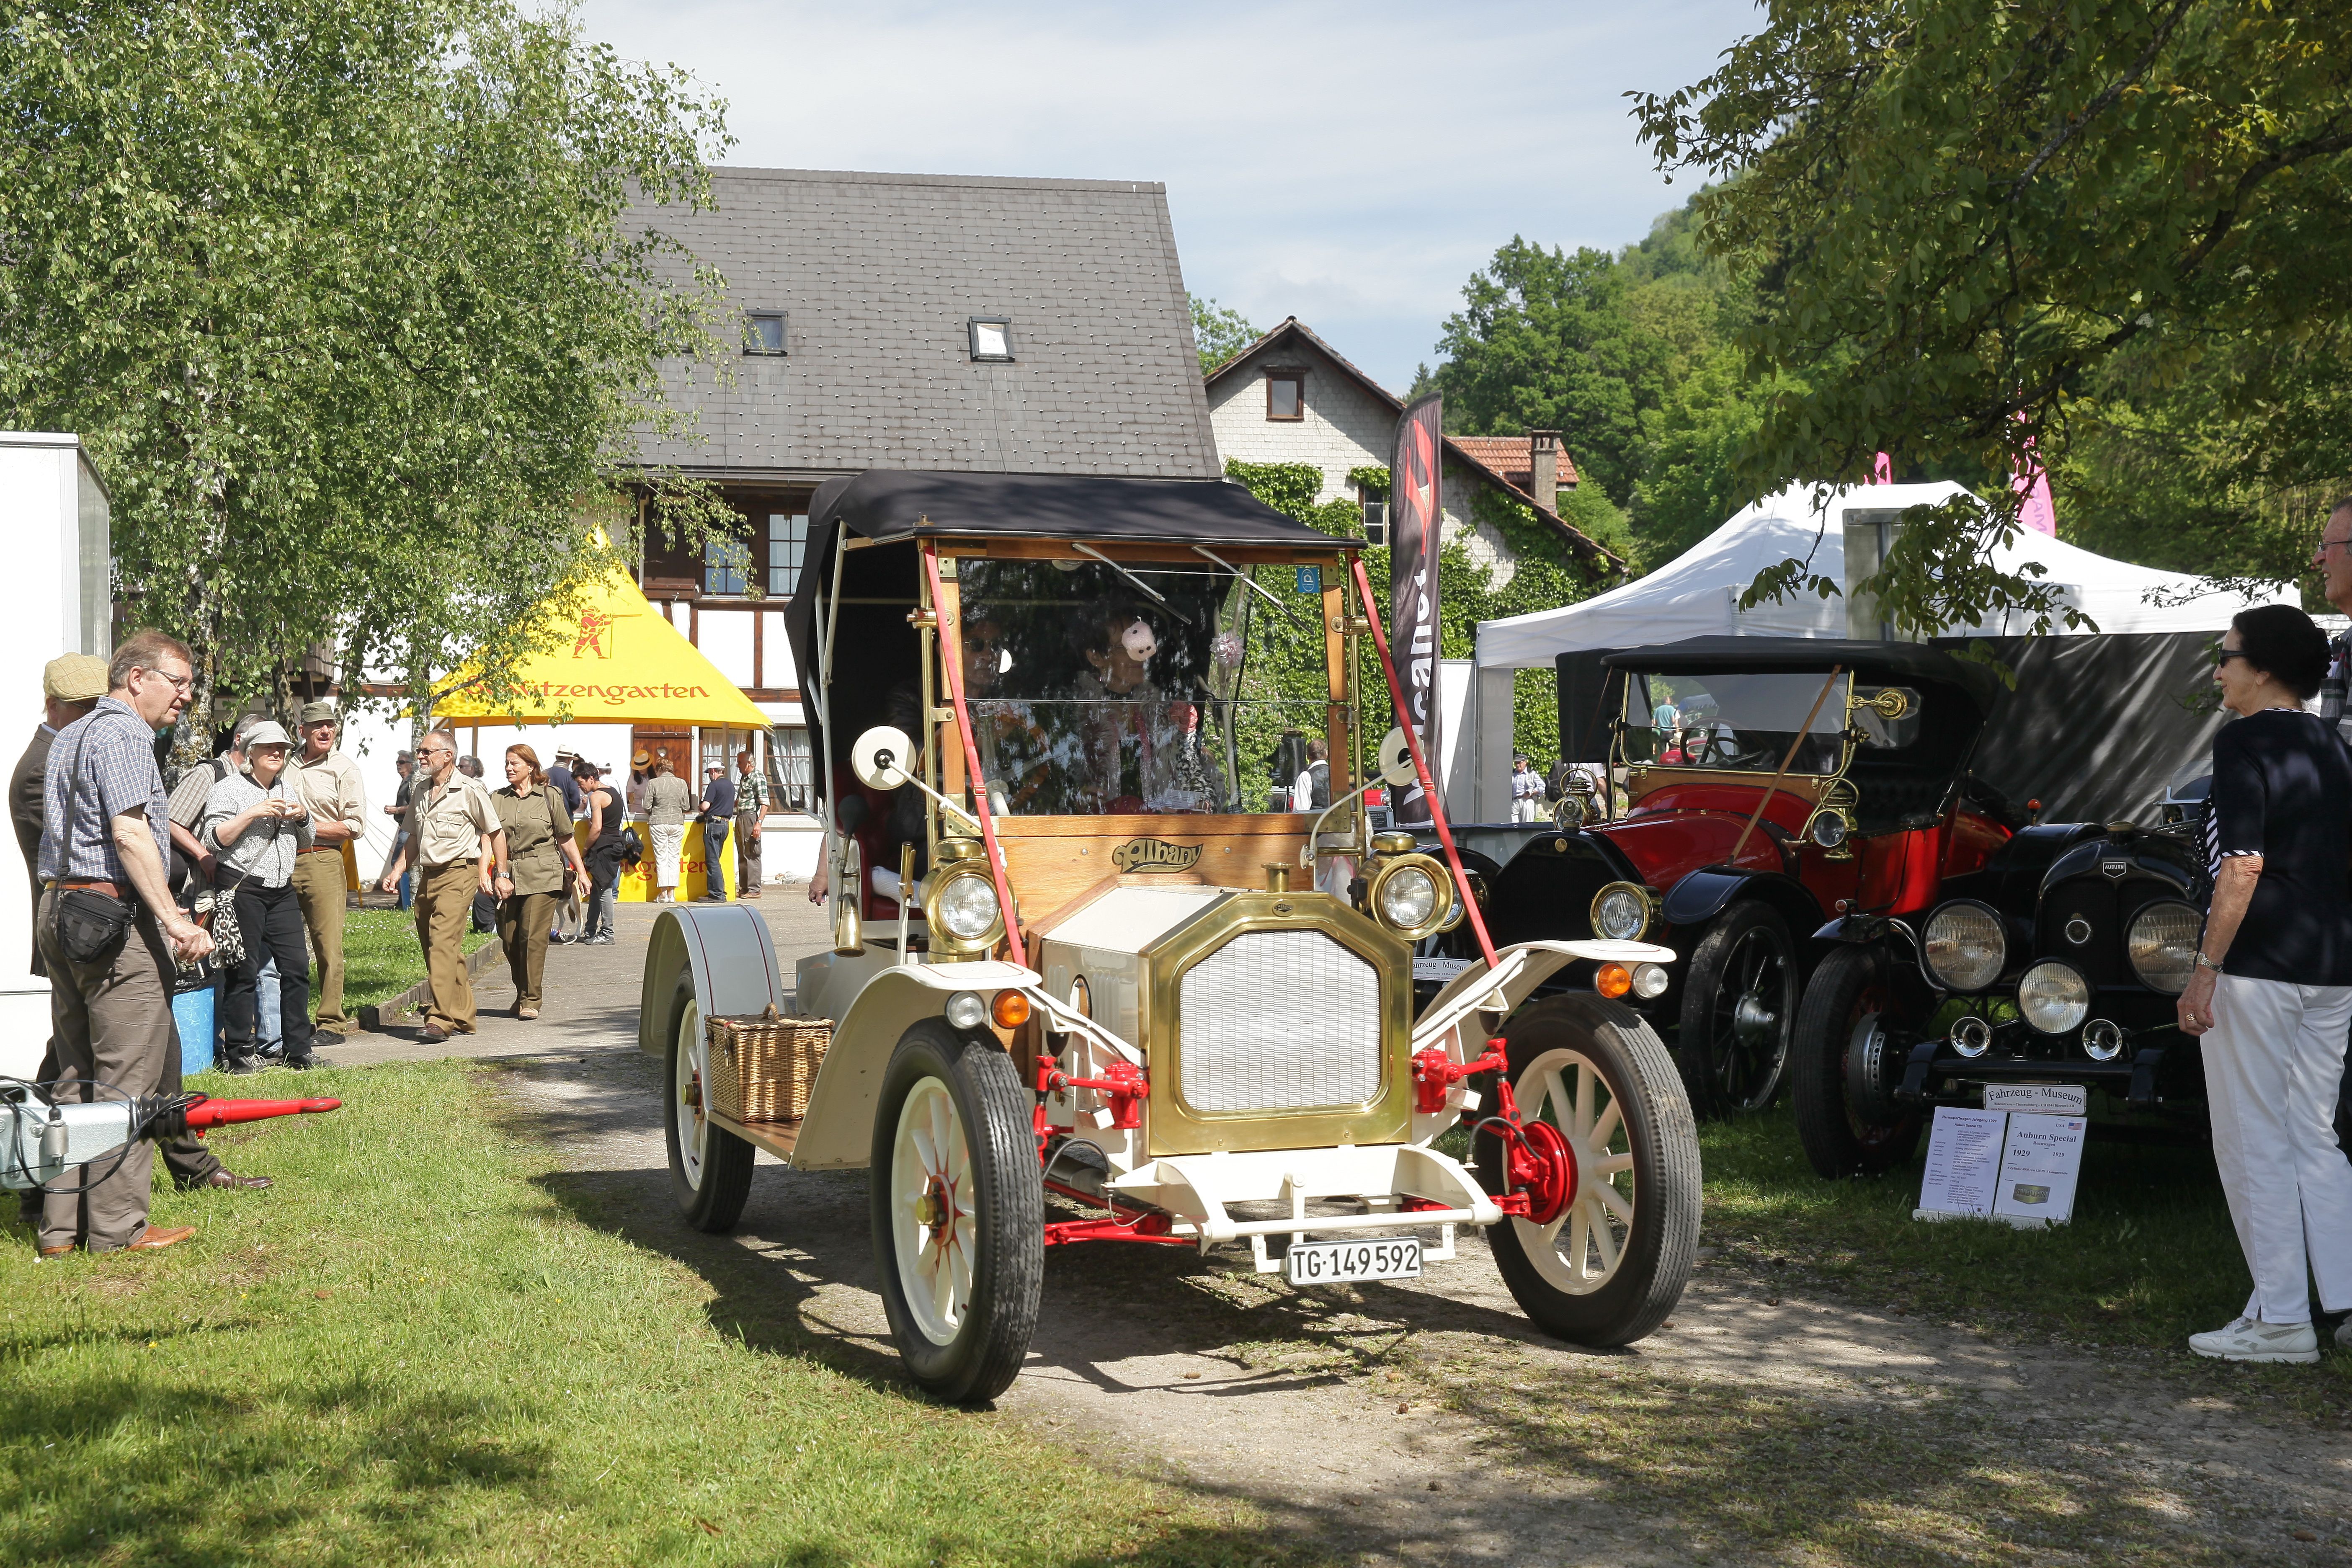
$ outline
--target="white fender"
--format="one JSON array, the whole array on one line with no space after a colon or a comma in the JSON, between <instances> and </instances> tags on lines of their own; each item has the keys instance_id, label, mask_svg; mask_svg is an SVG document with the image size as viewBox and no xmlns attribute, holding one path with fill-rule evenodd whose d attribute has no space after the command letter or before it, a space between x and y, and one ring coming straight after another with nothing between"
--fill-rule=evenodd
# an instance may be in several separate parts
<instances>
[{"instance_id":1,"label":"white fender","mask_svg":"<svg viewBox=\"0 0 2352 1568\"><path fill-rule=\"evenodd\" d=\"M1444 984L1413 1025L1412 1046L1415 1052L1437 1045L1456 1063L1472 1060L1486 1049L1486 1037L1477 1021L1486 1003L1497 995L1507 1015L1559 969L1575 961L1672 963L1677 956L1669 949L1645 942L1593 939L1528 942L1498 949L1494 969L1476 960ZM1412 1133L1415 1142L1427 1142L1451 1125L1465 1108L1465 1090L1457 1086L1449 1095L1447 1110L1434 1115L1414 1112Z\"/></svg>"},{"instance_id":2,"label":"white fender","mask_svg":"<svg viewBox=\"0 0 2352 1568\"><path fill-rule=\"evenodd\" d=\"M878 970L861 988L837 1022L793 1147L792 1164L802 1169L860 1169L869 1164L876 1103L882 1075L903 1034L920 1019L940 1016L950 993L970 990L989 997L1004 989L1035 990L1043 982L1034 971L1009 963L990 961L944 964L929 963L894 964Z\"/></svg>"},{"instance_id":3,"label":"white fender","mask_svg":"<svg viewBox=\"0 0 2352 1568\"><path fill-rule=\"evenodd\" d=\"M653 932L644 970L639 1024L639 1049L661 1060L667 1058L671 1026L670 1004L680 975L690 973L701 1016L761 1016L772 1005L784 1012L787 996L770 931L758 910L740 904L663 906Z\"/></svg>"}]
</instances>

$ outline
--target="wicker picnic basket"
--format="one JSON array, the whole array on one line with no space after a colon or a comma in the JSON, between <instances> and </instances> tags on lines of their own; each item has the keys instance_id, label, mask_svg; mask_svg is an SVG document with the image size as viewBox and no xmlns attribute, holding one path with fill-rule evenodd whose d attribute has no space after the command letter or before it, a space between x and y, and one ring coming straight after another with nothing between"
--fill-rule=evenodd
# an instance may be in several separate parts
<instances>
[{"instance_id":1,"label":"wicker picnic basket","mask_svg":"<svg viewBox=\"0 0 2352 1568\"><path fill-rule=\"evenodd\" d=\"M833 1020L782 1016L772 1003L761 1016L710 1017L707 1024L709 1068L709 1103L719 1113L741 1121L783 1121L802 1119L834 1028Z\"/></svg>"}]
</instances>

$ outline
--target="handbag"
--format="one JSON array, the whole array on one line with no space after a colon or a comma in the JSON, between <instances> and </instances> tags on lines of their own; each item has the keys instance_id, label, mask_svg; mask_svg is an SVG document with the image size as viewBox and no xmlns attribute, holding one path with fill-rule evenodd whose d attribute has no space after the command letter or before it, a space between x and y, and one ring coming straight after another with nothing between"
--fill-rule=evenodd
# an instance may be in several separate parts
<instances>
[{"instance_id":1,"label":"handbag","mask_svg":"<svg viewBox=\"0 0 2352 1568\"><path fill-rule=\"evenodd\" d=\"M625 828L621 840L624 861L633 867L643 859L645 848L643 841L634 826Z\"/></svg>"}]
</instances>

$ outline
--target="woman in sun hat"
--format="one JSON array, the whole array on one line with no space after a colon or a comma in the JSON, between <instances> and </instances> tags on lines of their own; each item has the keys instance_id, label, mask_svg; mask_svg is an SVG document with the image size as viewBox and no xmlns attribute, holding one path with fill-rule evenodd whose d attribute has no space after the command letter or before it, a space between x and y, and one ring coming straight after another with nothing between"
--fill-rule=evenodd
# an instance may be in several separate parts
<instances>
[{"instance_id":1,"label":"woman in sun hat","mask_svg":"<svg viewBox=\"0 0 2352 1568\"><path fill-rule=\"evenodd\" d=\"M275 955L285 1064L300 1071L312 1066L312 1028L309 1010L309 955L299 901L292 881L297 855L312 845L310 814L285 774L293 742L280 724L266 721L254 725L244 736L245 772L232 771L214 784L205 802L198 838L215 854L215 880L219 890L230 895L243 951L228 975L225 1002L224 1051L227 1071L243 1075L259 1070L256 1047L257 984L263 964Z\"/></svg>"}]
</instances>

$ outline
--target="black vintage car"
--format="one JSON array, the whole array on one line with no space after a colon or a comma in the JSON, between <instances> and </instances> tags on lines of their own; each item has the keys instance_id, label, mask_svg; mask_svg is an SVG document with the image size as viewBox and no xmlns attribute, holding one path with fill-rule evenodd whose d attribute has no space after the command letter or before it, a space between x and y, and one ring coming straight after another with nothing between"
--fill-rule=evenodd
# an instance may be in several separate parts
<instances>
[{"instance_id":1,"label":"black vintage car","mask_svg":"<svg viewBox=\"0 0 2352 1568\"><path fill-rule=\"evenodd\" d=\"M1988 1085L2079 1085L2086 1111L2103 1125L2201 1136L2206 1107L2199 1043L2177 1028L2176 998L2191 976L2209 889L2200 852L2201 810L2172 811L2156 830L2127 823L2026 826L1977 871L1944 880L1936 906L1916 921L1854 914L1819 933L1837 945L1812 975L1797 1020L1792 1080L1801 1136L1811 1164L1826 1177L1882 1171L1910 1157L1932 1106L1979 1104Z\"/></svg>"}]
</instances>

